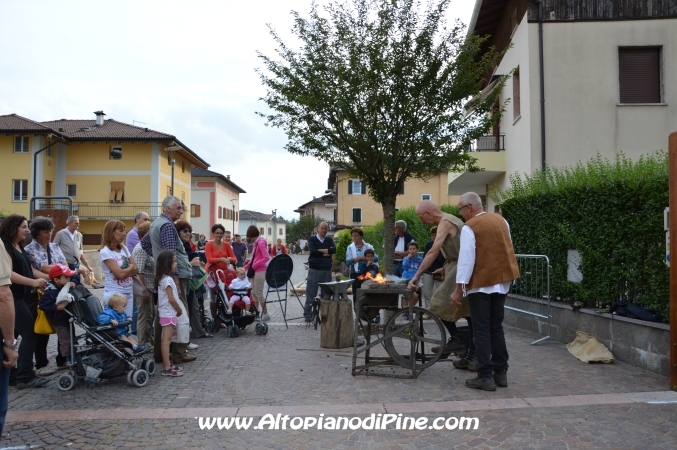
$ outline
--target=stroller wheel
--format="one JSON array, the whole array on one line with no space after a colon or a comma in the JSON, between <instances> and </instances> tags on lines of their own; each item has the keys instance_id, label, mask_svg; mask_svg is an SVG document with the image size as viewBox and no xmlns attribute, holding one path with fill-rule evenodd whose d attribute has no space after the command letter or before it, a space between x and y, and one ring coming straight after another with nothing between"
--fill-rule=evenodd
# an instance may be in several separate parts
<instances>
[{"instance_id":1,"label":"stroller wheel","mask_svg":"<svg viewBox=\"0 0 677 450\"><path fill-rule=\"evenodd\" d=\"M262 335L266 335L268 331L268 325L265 323L261 323L262 327Z\"/></svg>"},{"instance_id":2,"label":"stroller wheel","mask_svg":"<svg viewBox=\"0 0 677 450\"><path fill-rule=\"evenodd\" d=\"M134 371L132 377L133 385L137 387L143 387L147 384L149 379L149 375L147 371L142 369L140 370Z\"/></svg>"},{"instance_id":3,"label":"stroller wheel","mask_svg":"<svg viewBox=\"0 0 677 450\"><path fill-rule=\"evenodd\" d=\"M237 325L233 325L232 337L237 337L239 336L239 332L240 330L238 326Z\"/></svg>"},{"instance_id":4,"label":"stroller wheel","mask_svg":"<svg viewBox=\"0 0 677 450\"><path fill-rule=\"evenodd\" d=\"M262 328L261 323L257 323L255 327L255 331L257 335L261 335L262 333Z\"/></svg>"},{"instance_id":5,"label":"stroller wheel","mask_svg":"<svg viewBox=\"0 0 677 450\"><path fill-rule=\"evenodd\" d=\"M155 374L156 369L156 365L154 360L152 359L147 359L145 360L144 360L141 367L151 376Z\"/></svg>"},{"instance_id":6,"label":"stroller wheel","mask_svg":"<svg viewBox=\"0 0 677 450\"><path fill-rule=\"evenodd\" d=\"M226 336L229 338L233 337L233 326L229 325L226 329Z\"/></svg>"},{"instance_id":7,"label":"stroller wheel","mask_svg":"<svg viewBox=\"0 0 677 450\"><path fill-rule=\"evenodd\" d=\"M69 373L67 373L60 376L59 377L57 381L58 385L58 389L62 391L67 391L72 389L75 385L75 378Z\"/></svg>"},{"instance_id":8,"label":"stroller wheel","mask_svg":"<svg viewBox=\"0 0 677 450\"><path fill-rule=\"evenodd\" d=\"M130 370L127 374L127 381L130 386L134 386L133 377L135 371L134 370Z\"/></svg>"}]
</instances>

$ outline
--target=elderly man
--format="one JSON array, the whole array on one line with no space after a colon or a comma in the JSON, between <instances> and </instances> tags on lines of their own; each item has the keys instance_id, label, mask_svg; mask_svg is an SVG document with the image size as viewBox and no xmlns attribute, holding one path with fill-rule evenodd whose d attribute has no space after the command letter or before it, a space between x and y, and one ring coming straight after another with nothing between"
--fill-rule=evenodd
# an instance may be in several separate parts
<instances>
[{"instance_id":1,"label":"elderly man","mask_svg":"<svg viewBox=\"0 0 677 450\"><path fill-rule=\"evenodd\" d=\"M310 311L313 299L318 295L319 283L327 282L331 281L332 255L336 253L336 247L332 238L327 235L329 225L325 222L321 222L318 226L317 235L312 236L308 239L309 255L308 261L309 267L306 286L306 300L304 310L304 316L306 323L311 321Z\"/></svg>"},{"instance_id":2,"label":"elderly man","mask_svg":"<svg viewBox=\"0 0 677 450\"><path fill-rule=\"evenodd\" d=\"M424 224L437 226L437 231L431 247L426 254L424 259L416 273L409 283L409 289L415 289L421 277L433 263L441 251L446 260L445 279L437 290L433 294L429 310L440 319L448 331L450 337L443 351L443 358L454 352L465 351L465 342L457 338L458 331L455 323L461 318L467 317L469 328L472 329L472 322L469 317L470 313L467 299L463 298L463 303L458 306L451 303L450 296L455 287L457 264L460 247L460 231L464 226L463 221L453 215L442 212L435 203L429 200L425 200L420 202L416 209L416 213Z\"/></svg>"},{"instance_id":3,"label":"elderly man","mask_svg":"<svg viewBox=\"0 0 677 450\"><path fill-rule=\"evenodd\" d=\"M456 277L456 288L451 297L453 303L459 305L461 293L467 294L472 319L477 358L477 378L466 380L466 387L495 392L496 386L507 387L508 354L502 324L504 316L504 304L511 282L520 276L508 225L501 215L484 212L479 195L473 192L462 194L459 204L460 211L466 222L461 231L461 246Z\"/></svg>"},{"instance_id":4,"label":"elderly man","mask_svg":"<svg viewBox=\"0 0 677 450\"><path fill-rule=\"evenodd\" d=\"M80 276L87 277L92 269L84 255L83 250L83 236L79 231L80 221L78 216L71 216L67 219L65 228L56 233L53 242L59 246L63 254L70 269L80 273L75 278L76 282L80 283ZM96 281L93 285L99 285Z\"/></svg>"},{"instance_id":5,"label":"elderly man","mask_svg":"<svg viewBox=\"0 0 677 450\"><path fill-rule=\"evenodd\" d=\"M0 439L2 439L5 420L8 409L8 391L10 370L16 366L18 357L17 342L14 336L14 326L15 318L14 301L12 293L9 287L11 283L10 279L12 270L12 263L4 245L0 245L0 333L2 336L2 366L0 366Z\"/></svg>"},{"instance_id":6,"label":"elderly man","mask_svg":"<svg viewBox=\"0 0 677 450\"><path fill-rule=\"evenodd\" d=\"M187 312L188 310L187 294L188 282L192 275L192 270L183 244L173 223L180 218L183 212L182 200L174 196L167 196L162 203L162 214L152 224L150 230L141 240L141 246L149 255L153 255L156 264L158 255L164 250L170 250L176 254L178 266L172 277L179 291L179 296ZM188 344L182 343L177 343L172 354L173 363L178 364L194 361L198 357L190 355L186 352ZM154 340L154 357L157 363L162 361L161 350L159 315L155 312L154 328L156 333Z\"/></svg>"},{"instance_id":7,"label":"elderly man","mask_svg":"<svg viewBox=\"0 0 677 450\"><path fill-rule=\"evenodd\" d=\"M142 223L151 221L148 214L144 212L139 212L134 216L135 224L133 228L127 234L126 241L126 245L129 251L132 252L136 245L139 243L138 228Z\"/></svg>"},{"instance_id":8,"label":"elderly man","mask_svg":"<svg viewBox=\"0 0 677 450\"><path fill-rule=\"evenodd\" d=\"M395 222L394 254L393 261L395 274L397 277L401 277L403 272L402 264L403 258L407 256L408 252L407 251L409 243L414 239L412 235L406 231L407 229L407 223L403 220L399 220Z\"/></svg>"}]
</instances>

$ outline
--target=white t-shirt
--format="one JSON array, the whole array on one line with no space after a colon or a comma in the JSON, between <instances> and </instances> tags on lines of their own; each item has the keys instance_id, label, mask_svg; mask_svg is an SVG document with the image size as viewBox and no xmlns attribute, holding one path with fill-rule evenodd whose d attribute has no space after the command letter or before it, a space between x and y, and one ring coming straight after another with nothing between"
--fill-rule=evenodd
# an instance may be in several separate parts
<instances>
[{"instance_id":1,"label":"white t-shirt","mask_svg":"<svg viewBox=\"0 0 677 450\"><path fill-rule=\"evenodd\" d=\"M130 254L127 248L123 244L121 251L117 252L106 247L100 250L100 261L102 270L105 276L104 291L104 297L108 298L113 294L118 293L128 297L132 295L133 285L133 278L129 277L122 279L117 278L111 271L105 263L105 261L111 259L115 261L119 267L124 268L128 267Z\"/></svg>"},{"instance_id":2,"label":"white t-shirt","mask_svg":"<svg viewBox=\"0 0 677 450\"><path fill-rule=\"evenodd\" d=\"M397 252L402 252L406 250L404 245L405 243L405 237L403 236L399 237L396 245L394 251ZM401 261L404 259L400 258L395 258L394 261Z\"/></svg>"},{"instance_id":3,"label":"white t-shirt","mask_svg":"<svg viewBox=\"0 0 677 450\"><path fill-rule=\"evenodd\" d=\"M172 289L175 300L179 301L178 291L173 279L169 276L164 276L159 283L158 292L158 313L161 318L170 318L177 317L176 311L170 303L166 290L168 286Z\"/></svg>"}]
</instances>

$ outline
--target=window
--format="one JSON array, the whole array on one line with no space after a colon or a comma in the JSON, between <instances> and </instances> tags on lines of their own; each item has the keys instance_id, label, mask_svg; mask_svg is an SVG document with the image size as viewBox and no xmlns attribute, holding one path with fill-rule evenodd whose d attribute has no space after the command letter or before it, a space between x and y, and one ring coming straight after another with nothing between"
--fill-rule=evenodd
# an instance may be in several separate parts
<instances>
[{"instance_id":1,"label":"window","mask_svg":"<svg viewBox=\"0 0 677 450\"><path fill-rule=\"evenodd\" d=\"M172 159L171 152L167 152L168 158L168 165L172 166L171 165L172 163Z\"/></svg>"},{"instance_id":2,"label":"window","mask_svg":"<svg viewBox=\"0 0 677 450\"><path fill-rule=\"evenodd\" d=\"M13 180L13 201L27 201L27 196L28 180L27 179L23 180Z\"/></svg>"},{"instance_id":3,"label":"window","mask_svg":"<svg viewBox=\"0 0 677 450\"><path fill-rule=\"evenodd\" d=\"M431 194L422 194L421 196L421 200L431 200L432 197Z\"/></svg>"},{"instance_id":4,"label":"window","mask_svg":"<svg viewBox=\"0 0 677 450\"><path fill-rule=\"evenodd\" d=\"M268 235L272 235L272 228L269 227L268 230Z\"/></svg>"},{"instance_id":5,"label":"window","mask_svg":"<svg viewBox=\"0 0 677 450\"><path fill-rule=\"evenodd\" d=\"M404 193L404 184L398 193L398 195L403 195Z\"/></svg>"},{"instance_id":6,"label":"window","mask_svg":"<svg viewBox=\"0 0 677 450\"><path fill-rule=\"evenodd\" d=\"M124 198L125 182L110 182L110 189L109 202L125 202Z\"/></svg>"},{"instance_id":7,"label":"window","mask_svg":"<svg viewBox=\"0 0 677 450\"><path fill-rule=\"evenodd\" d=\"M53 155L52 145L52 141L50 140L48 140L47 143L48 146L46 152L48 157L52 157Z\"/></svg>"},{"instance_id":8,"label":"window","mask_svg":"<svg viewBox=\"0 0 677 450\"><path fill-rule=\"evenodd\" d=\"M111 147L109 159L114 160L118 160L122 159L122 147L118 146L115 146Z\"/></svg>"},{"instance_id":9,"label":"window","mask_svg":"<svg viewBox=\"0 0 677 450\"><path fill-rule=\"evenodd\" d=\"M348 194L355 195L367 194L366 193L366 186L359 180L348 180Z\"/></svg>"},{"instance_id":10,"label":"window","mask_svg":"<svg viewBox=\"0 0 677 450\"><path fill-rule=\"evenodd\" d=\"M230 209L226 209L226 219L231 219L231 211Z\"/></svg>"},{"instance_id":11,"label":"window","mask_svg":"<svg viewBox=\"0 0 677 450\"><path fill-rule=\"evenodd\" d=\"M281 228L279 228L278 236L279 234L280 236L283 235L283 229Z\"/></svg>"},{"instance_id":12,"label":"window","mask_svg":"<svg viewBox=\"0 0 677 450\"><path fill-rule=\"evenodd\" d=\"M236 212L236 221L239 221L239 212Z\"/></svg>"},{"instance_id":13,"label":"window","mask_svg":"<svg viewBox=\"0 0 677 450\"><path fill-rule=\"evenodd\" d=\"M67 187L67 196L72 197L76 197L77 194L75 193L77 192L76 185L74 184L68 184Z\"/></svg>"},{"instance_id":14,"label":"window","mask_svg":"<svg viewBox=\"0 0 677 450\"><path fill-rule=\"evenodd\" d=\"M619 47L619 96L621 104L662 103L661 70L661 47Z\"/></svg>"},{"instance_id":15,"label":"window","mask_svg":"<svg viewBox=\"0 0 677 450\"><path fill-rule=\"evenodd\" d=\"M200 206L202 205L195 204L191 204L190 209L190 215L193 217L200 217L201 210Z\"/></svg>"},{"instance_id":16,"label":"window","mask_svg":"<svg viewBox=\"0 0 677 450\"><path fill-rule=\"evenodd\" d=\"M258 230L260 231L260 235L262 235L263 237L264 233L264 228L262 227Z\"/></svg>"},{"instance_id":17,"label":"window","mask_svg":"<svg viewBox=\"0 0 677 450\"><path fill-rule=\"evenodd\" d=\"M222 218L222 207L218 207L218 218Z\"/></svg>"},{"instance_id":18,"label":"window","mask_svg":"<svg viewBox=\"0 0 677 450\"><path fill-rule=\"evenodd\" d=\"M181 200L185 201L185 191L182 191L181 194Z\"/></svg>"},{"instance_id":19,"label":"window","mask_svg":"<svg viewBox=\"0 0 677 450\"><path fill-rule=\"evenodd\" d=\"M352 211L352 222L355 223L359 223L362 221L361 208L353 208Z\"/></svg>"},{"instance_id":20,"label":"window","mask_svg":"<svg viewBox=\"0 0 677 450\"><path fill-rule=\"evenodd\" d=\"M512 101L513 105L513 122L517 120L521 116L520 107L520 86L519 67L513 74L512 80L513 86L513 97Z\"/></svg>"},{"instance_id":21,"label":"window","mask_svg":"<svg viewBox=\"0 0 677 450\"><path fill-rule=\"evenodd\" d=\"M28 153L29 151L29 137L27 136L16 136L15 139L14 152L17 153Z\"/></svg>"},{"instance_id":22,"label":"window","mask_svg":"<svg viewBox=\"0 0 677 450\"><path fill-rule=\"evenodd\" d=\"M166 196L168 196L172 195L172 193L171 186L167 185L166 188Z\"/></svg>"}]
</instances>

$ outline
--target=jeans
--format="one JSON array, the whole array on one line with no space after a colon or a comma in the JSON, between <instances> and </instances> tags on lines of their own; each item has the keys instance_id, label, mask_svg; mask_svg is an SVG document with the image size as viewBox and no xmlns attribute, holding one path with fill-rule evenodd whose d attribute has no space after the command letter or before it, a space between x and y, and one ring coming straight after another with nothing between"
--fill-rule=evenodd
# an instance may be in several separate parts
<instances>
[{"instance_id":1,"label":"jeans","mask_svg":"<svg viewBox=\"0 0 677 450\"><path fill-rule=\"evenodd\" d=\"M8 409L8 387L9 383L10 369L5 368L0 365L0 439L2 439L3 434L3 430Z\"/></svg>"},{"instance_id":2,"label":"jeans","mask_svg":"<svg viewBox=\"0 0 677 450\"><path fill-rule=\"evenodd\" d=\"M476 348L478 378L491 378L494 371L502 372L508 369L508 355L502 323L504 318L504 305L507 294L494 293L490 294L478 292L468 295L472 321L474 343Z\"/></svg>"},{"instance_id":3,"label":"jeans","mask_svg":"<svg viewBox=\"0 0 677 450\"><path fill-rule=\"evenodd\" d=\"M36 376L33 367L33 355L36 349L37 336L34 332L34 324L35 320L28 306L23 298L15 298L14 302L15 310L15 332L22 337L18 352L18 358L16 374L16 382L27 383L33 380Z\"/></svg>"},{"instance_id":4,"label":"jeans","mask_svg":"<svg viewBox=\"0 0 677 450\"><path fill-rule=\"evenodd\" d=\"M403 271L403 269L402 260L398 261L393 261L394 269L394 275L398 277L402 277Z\"/></svg>"},{"instance_id":5,"label":"jeans","mask_svg":"<svg viewBox=\"0 0 677 450\"><path fill-rule=\"evenodd\" d=\"M318 294L319 283L331 282L331 277L332 275L331 268L324 270L315 269L309 268L306 286L306 299L304 307L304 316L308 316L310 314L311 310L312 301Z\"/></svg>"}]
</instances>

